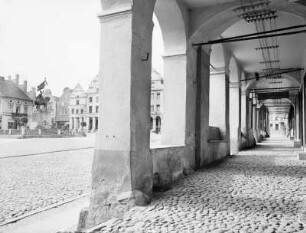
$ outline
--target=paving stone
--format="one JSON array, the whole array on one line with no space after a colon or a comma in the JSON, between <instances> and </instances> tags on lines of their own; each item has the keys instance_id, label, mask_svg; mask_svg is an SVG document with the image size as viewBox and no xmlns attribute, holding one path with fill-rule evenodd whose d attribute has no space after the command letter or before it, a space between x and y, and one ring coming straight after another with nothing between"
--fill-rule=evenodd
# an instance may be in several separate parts
<instances>
[{"instance_id":1,"label":"paving stone","mask_svg":"<svg viewBox=\"0 0 306 233\"><path fill-rule=\"evenodd\" d=\"M147 223L138 231L151 232L232 232L246 233L263 232L306 232L306 226L298 222L302 199L306 192L306 162L297 160L293 154L292 160L282 158L289 151L261 151L257 149L244 152L239 155L227 160L218 166L201 170L181 180L170 190L162 194L147 207L137 212L128 212L125 217ZM124 221L116 223L125 229ZM174 224L166 217L170 217Z\"/></svg>"},{"instance_id":2,"label":"paving stone","mask_svg":"<svg viewBox=\"0 0 306 233\"><path fill-rule=\"evenodd\" d=\"M35 211L66 200L80 196L90 191L92 161L93 157L93 149L83 149L85 150L60 152L22 157L0 159L0 203L3 203L0 208L0 223L12 218L18 217L33 211Z\"/></svg>"}]
</instances>

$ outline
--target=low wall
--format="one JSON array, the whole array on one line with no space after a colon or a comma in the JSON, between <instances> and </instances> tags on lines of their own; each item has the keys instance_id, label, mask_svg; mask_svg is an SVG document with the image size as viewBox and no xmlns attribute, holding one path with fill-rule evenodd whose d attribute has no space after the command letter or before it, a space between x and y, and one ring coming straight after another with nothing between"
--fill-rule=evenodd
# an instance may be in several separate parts
<instances>
[{"instance_id":1,"label":"low wall","mask_svg":"<svg viewBox=\"0 0 306 233\"><path fill-rule=\"evenodd\" d=\"M154 176L153 185L153 190L158 191L164 191L170 188L172 183L184 174L185 170L187 169L185 161L185 146L179 146L173 147L151 148L151 153L153 161L153 172Z\"/></svg>"},{"instance_id":2,"label":"low wall","mask_svg":"<svg viewBox=\"0 0 306 233\"><path fill-rule=\"evenodd\" d=\"M241 135L241 139L240 150L245 149L251 148L255 146L256 146L256 140L253 134L253 130L251 129L249 129L247 135L243 134Z\"/></svg>"},{"instance_id":3,"label":"low wall","mask_svg":"<svg viewBox=\"0 0 306 233\"><path fill-rule=\"evenodd\" d=\"M210 140L208 141L209 149L209 157L207 163L208 164L214 163L220 161L229 155L229 150L228 141L226 140Z\"/></svg>"}]
</instances>

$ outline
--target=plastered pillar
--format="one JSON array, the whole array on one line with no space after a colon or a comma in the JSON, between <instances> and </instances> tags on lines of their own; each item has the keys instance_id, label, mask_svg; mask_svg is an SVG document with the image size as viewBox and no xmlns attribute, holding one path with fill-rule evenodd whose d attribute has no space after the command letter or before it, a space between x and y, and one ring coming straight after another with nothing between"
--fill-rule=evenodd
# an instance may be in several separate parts
<instances>
[{"instance_id":1,"label":"plastered pillar","mask_svg":"<svg viewBox=\"0 0 306 233\"><path fill-rule=\"evenodd\" d=\"M94 132L96 128L96 121L95 117L92 117L92 131Z\"/></svg>"},{"instance_id":2,"label":"plastered pillar","mask_svg":"<svg viewBox=\"0 0 306 233\"><path fill-rule=\"evenodd\" d=\"M164 96L163 94L164 101L163 124L162 134L161 139L162 144L167 145L185 145L185 137L186 97L186 54L170 54L163 57L164 65Z\"/></svg>"},{"instance_id":3,"label":"plastered pillar","mask_svg":"<svg viewBox=\"0 0 306 233\"><path fill-rule=\"evenodd\" d=\"M74 124L74 120L71 116L69 124L69 127L72 131Z\"/></svg>"},{"instance_id":4,"label":"plastered pillar","mask_svg":"<svg viewBox=\"0 0 306 233\"><path fill-rule=\"evenodd\" d=\"M254 105L254 99L253 97L252 112L252 125L253 135L257 143L258 140L257 133L257 108L255 103Z\"/></svg>"},{"instance_id":5,"label":"plastered pillar","mask_svg":"<svg viewBox=\"0 0 306 233\"><path fill-rule=\"evenodd\" d=\"M229 110L230 114L230 153L233 155L238 153L239 151L240 142L241 134L241 127L240 122L241 116L240 87L240 83L232 82L229 87L230 87L230 106Z\"/></svg>"},{"instance_id":6,"label":"plastered pillar","mask_svg":"<svg viewBox=\"0 0 306 233\"><path fill-rule=\"evenodd\" d=\"M295 101L295 124L294 128L295 126L294 135L294 145L295 147L299 147L301 146L300 131L300 99L298 95L297 94Z\"/></svg>"},{"instance_id":7,"label":"plastered pillar","mask_svg":"<svg viewBox=\"0 0 306 233\"><path fill-rule=\"evenodd\" d=\"M257 140L258 142L260 139L260 107L259 109L256 105L256 127L255 127L257 135L256 134Z\"/></svg>"},{"instance_id":8,"label":"plastered pillar","mask_svg":"<svg viewBox=\"0 0 306 233\"><path fill-rule=\"evenodd\" d=\"M150 103L151 81L151 51L153 22L152 18L155 0L136 0L132 2L127 0L115 1L103 1L105 9L100 16L101 28L101 58L100 93L99 100L101 98L99 115L100 123L95 148L92 175L92 187L90 201L86 223L86 229L114 217L120 217L134 205L146 205L150 200L153 182L153 171L152 160L149 148L150 144Z\"/></svg>"},{"instance_id":9,"label":"plastered pillar","mask_svg":"<svg viewBox=\"0 0 306 233\"><path fill-rule=\"evenodd\" d=\"M196 139L195 144L196 142L195 155L195 159L196 167L200 167L212 161L209 154L208 140L209 132L209 103L210 95L209 97L210 89L210 82L209 78L210 74L210 66L209 64L210 60L210 56L207 52L203 51L200 46L197 50L197 65L196 82L197 86L196 93L196 118L195 133Z\"/></svg>"},{"instance_id":10,"label":"plastered pillar","mask_svg":"<svg viewBox=\"0 0 306 233\"><path fill-rule=\"evenodd\" d=\"M156 118L154 115L153 120L153 124L152 131L155 132L156 130Z\"/></svg>"},{"instance_id":11,"label":"plastered pillar","mask_svg":"<svg viewBox=\"0 0 306 233\"><path fill-rule=\"evenodd\" d=\"M89 131L89 127L90 127L89 123L90 121L90 117L86 117L86 130Z\"/></svg>"},{"instance_id":12,"label":"plastered pillar","mask_svg":"<svg viewBox=\"0 0 306 233\"><path fill-rule=\"evenodd\" d=\"M248 110L247 106L248 102L247 97L247 93L245 92L241 92L241 130L245 136L246 136L248 132L247 132L248 127L247 123L248 113L247 109Z\"/></svg>"}]
</instances>

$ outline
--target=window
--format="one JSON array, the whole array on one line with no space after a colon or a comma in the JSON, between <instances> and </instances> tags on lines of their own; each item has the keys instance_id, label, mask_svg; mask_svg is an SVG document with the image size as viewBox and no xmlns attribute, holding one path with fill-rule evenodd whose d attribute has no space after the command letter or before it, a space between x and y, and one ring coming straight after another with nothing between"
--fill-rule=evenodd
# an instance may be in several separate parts
<instances>
[{"instance_id":1,"label":"window","mask_svg":"<svg viewBox=\"0 0 306 233\"><path fill-rule=\"evenodd\" d=\"M16 106L16 113L20 113L20 106Z\"/></svg>"},{"instance_id":2,"label":"window","mask_svg":"<svg viewBox=\"0 0 306 233\"><path fill-rule=\"evenodd\" d=\"M154 93L151 93L151 99L154 99Z\"/></svg>"},{"instance_id":3,"label":"window","mask_svg":"<svg viewBox=\"0 0 306 233\"><path fill-rule=\"evenodd\" d=\"M160 111L160 105L157 105L156 107L157 109L155 110Z\"/></svg>"},{"instance_id":4,"label":"window","mask_svg":"<svg viewBox=\"0 0 306 233\"><path fill-rule=\"evenodd\" d=\"M74 109L71 109L71 113L74 114Z\"/></svg>"},{"instance_id":5,"label":"window","mask_svg":"<svg viewBox=\"0 0 306 233\"><path fill-rule=\"evenodd\" d=\"M80 113L79 112L79 110L76 110L76 114Z\"/></svg>"},{"instance_id":6,"label":"window","mask_svg":"<svg viewBox=\"0 0 306 233\"><path fill-rule=\"evenodd\" d=\"M99 97L97 95L96 100L97 104L99 101Z\"/></svg>"},{"instance_id":7,"label":"window","mask_svg":"<svg viewBox=\"0 0 306 233\"><path fill-rule=\"evenodd\" d=\"M159 101L160 97L160 93L157 93L157 98Z\"/></svg>"},{"instance_id":8,"label":"window","mask_svg":"<svg viewBox=\"0 0 306 233\"><path fill-rule=\"evenodd\" d=\"M89 113L92 113L92 106L89 106Z\"/></svg>"},{"instance_id":9,"label":"window","mask_svg":"<svg viewBox=\"0 0 306 233\"><path fill-rule=\"evenodd\" d=\"M98 113L99 107L100 106L96 106L96 113Z\"/></svg>"},{"instance_id":10,"label":"window","mask_svg":"<svg viewBox=\"0 0 306 233\"><path fill-rule=\"evenodd\" d=\"M76 105L79 105L80 103L80 101L78 100L76 100Z\"/></svg>"},{"instance_id":11,"label":"window","mask_svg":"<svg viewBox=\"0 0 306 233\"><path fill-rule=\"evenodd\" d=\"M89 97L89 102L92 103L93 102L93 98L91 97Z\"/></svg>"},{"instance_id":12,"label":"window","mask_svg":"<svg viewBox=\"0 0 306 233\"><path fill-rule=\"evenodd\" d=\"M151 112L154 112L154 105L151 105Z\"/></svg>"},{"instance_id":13,"label":"window","mask_svg":"<svg viewBox=\"0 0 306 233\"><path fill-rule=\"evenodd\" d=\"M81 108L81 114L85 113L84 112L83 108L82 110Z\"/></svg>"},{"instance_id":14,"label":"window","mask_svg":"<svg viewBox=\"0 0 306 233\"><path fill-rule=\"evenodd\" d=\"M26 106L24 106L24 113L27 114L28 112L28 107Z\"/></svg>"}]
</instances>

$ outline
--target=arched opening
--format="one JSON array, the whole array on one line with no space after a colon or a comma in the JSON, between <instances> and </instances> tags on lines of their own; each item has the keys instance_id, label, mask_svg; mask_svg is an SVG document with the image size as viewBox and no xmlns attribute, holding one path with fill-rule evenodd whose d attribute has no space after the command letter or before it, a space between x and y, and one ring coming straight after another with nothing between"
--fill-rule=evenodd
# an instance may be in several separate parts
<instances>
[{"instance_id":1,"label":"arched opening","mask_svg":"<svg viewBox=\"0 0 306 233\"><path fill-rule=\"evenodd\" d=\"M209 126L212 128L209 130L218 131L216 136L210 137L210 140L214 139L221 140L221 139L225 140L227 137L227 129L226 124L227 126L226 107L226 99L227 81L228 77L226 73L225 62L225 57L223 48L221 44L217 45L213 45L211 50L212 50L210 58L210 62L209 93Z\"/></svg>"},{"instance_id":2,"label":"arched opening","mask_svg":"<svg viewBox=\"0 0 306 233\"><path fill-rule=\"evenodd\" d=\"M185 145L186 98L186 36L184 19L179 5L176 1L166 0L157 0L155 5L154 12L155 15L160 27L160 32L162 36L163 49L162 54L163 71L161 71L163 78L162 83L163 87L162 100L162 106L156 106L156 110L157 112L159 107L162 111L162 116L163 122L161 132L161 145Z\"/></svg>"}]
</instances>

